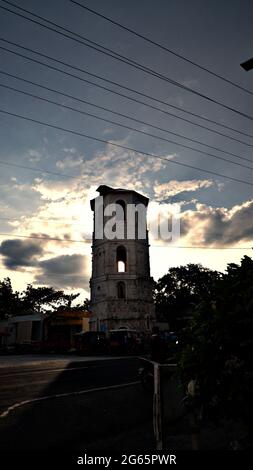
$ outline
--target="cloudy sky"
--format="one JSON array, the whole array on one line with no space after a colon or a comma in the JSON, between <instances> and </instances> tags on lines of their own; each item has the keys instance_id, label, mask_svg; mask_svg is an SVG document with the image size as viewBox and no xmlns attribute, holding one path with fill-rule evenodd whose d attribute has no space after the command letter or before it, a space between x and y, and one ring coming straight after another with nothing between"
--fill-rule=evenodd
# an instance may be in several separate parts
<instances>
[{"instance_id":1,"label":"cloudy sky","mask_svg":"<svg viewBox=\"0 0 253 470\"><path fill-rule=\"evenodd\" d=\"M245 72L240 66L241 62L253 56L253 3L249 0L191 0L96 0L78 1L153 40L241 86L243 90L143 40L66 0L15 0L15 4L27 10L128 58L196 91L197 95L100 52L11 13L7 9L46 24L41 20L13 7L9 2L0 0L1 55L0 78L0 109L64 129L53 128L0 112L0 278L10 276L16 289L22 290L28 282L82 292L82 297L89 295L91 216L89 200L97 195L96 188L101 184L138 190L150 198L151 207L177 202L181 207L181 238L177 246L190 248L168 247L151 240L150 254L152 275L157 279L171 266L197 261L208 267L224 270L228 262L238 262L244 254L250 255L253 244L253 138L252 113L253 95L244 90L253 90L253 72ZM167 158L168 162L88 138L81 134ZM239 112L225 108L198 95L204 95ZM34 95L55 102L59 105L38 99ZM13 88L32 95L21 94ZM105 121L83 113L93 114ZM175 143L192 147L187 149ZM190 166L177 165L176 161ZM44 66L35 60L51 66Z\"/></svg>"}]
</instances>

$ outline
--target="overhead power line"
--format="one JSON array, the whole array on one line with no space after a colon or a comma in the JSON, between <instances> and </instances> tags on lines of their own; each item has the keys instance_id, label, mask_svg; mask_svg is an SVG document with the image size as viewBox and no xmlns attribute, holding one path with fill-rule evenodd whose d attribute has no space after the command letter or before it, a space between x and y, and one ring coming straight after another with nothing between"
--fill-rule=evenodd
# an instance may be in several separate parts
<instances>
[{"instance_id":1,"label":"overhead power line","mask_svg":"<svg viewBox=\"0 0 253 470\"><path fill-rule=\"evenodd\" d=\"M0 49L4 51L26 59L30 61L41 65L50 69L71 77L88 84L122 97L160 112L164 114L188 123L192 125L209 131L210 132L243 144L252 148L253 145L239 139L220 132L214 129L202 125L157 107L150 104L116 91L76 75L40 61L25 55L1 46ZM240 131L225 125L203 117L197 114L182 109L176 106L171 105L158 99L145 94L133 89L129 88L100 76L91 73L81 68L77 67L34 50L17 44L2 38L0 40L7 43L28 51L55 62L68 67L72 69L77 70L89 75L118 86L122 88L153 100L157 102L176 109L204 120L219 126L248 137L253 138L253 136L242 131Z\"/></svg>"},{"instance_id":2,"label":"overhead power line","mask_svg":"<svg viewBox=\"0 0 253 470\"><path fill-rule=\"evenodd\" d=\"M83 278L84 279L87 275L88 274L82 272L80 273L75 273L77 272L71 273L67 273L51 272L45 271L41 272L37 272L34 270L27 270L18 271L18 267L22 269L25 267L23 266L15 266L11 268L11 267L6 266L5 269L1 264L0 271L13 271L17 271L21 272L23 274L36 276L37 280L41 284L47 285L49 283L45 282L47 281L41 282L41 277L49 278L54 277L60 277L60 278L64 277L68 277L72 279L78 278L77 279ZM56 280L53 280L49 282L55 285ZM36 269L43 269L40 267ZM70 283L71 285L71 281L69 281ZM77 287L74 288L78 289Z\"/></svg>"},{"instance_id":3,"label":"overhead power line","mask_svg":"<svg viewBox=\"0 0 253 470\"><path fill-rule=\"evenodd\" d=\"M183 249L206 249L225 250L252 250L252 247L229 247L199 246L180 246L171 244L165 245L156 245L152 244L149 246L158 248ZM71 242L78 243L84 243L86 244L91 243L92 239L82 240L76 240L70 239L68 240L51 237L42 237L34 235L28 236L30 235L18 235L11 233L0 233L0 236L8 236L17 238L34 239L62 242L73 243Z\"/></svg>"},{"instance_id":4,"label":"overhead power line","mask_svg":"<svg viewBox=\"0 0 253 470\"><path fill-rule=\"evenodd\" d=\"M228 105L194 89L193 89L158 72L114 51L83 36L65 28L60 25L34 13L26 9L21 8L18 5L12 4L15 8L26 12L30 15L41 19L49 24L53 24L58 28L63 31L58 31L58 30L26 16L22 14L2 6L0 8L1 9L15 15L27 20L67 38L103 54L128 65L132 67L173 85L215 104L223 108L233 112L249 120L253 121L253 116L250 115ZM62 32L67 31L72 34L74 37ZM6 0L0 0L6 3ZM81 40L77 38L83 38ZM88 41L88 43L83 41Z\"/></svg>"},{"instance_id":5,"label":"overhead power line","mask_svg":"<svg viewBox=\"0 0 253 470\"><path fill-rule=\"evenodd\" d=\"M223 247L205 246L180 246L171 244L171 246L167 245L150 245L151 247L158 248L166 248L175 249L173 248L180 249L198 249L217 250L252 250L252 247Z\"/></svg>"},{"instance_id":6,"label":"overhead power line","mask_svg":"<svg viewBox=\"0 0 253 470\"><path fill-rule=\"evenodd\" d=\"M168 159L168 158L150 153L130 147L119 144L79 132L58 126L42 121L31 118L15 113L0 109L0 113L38 124L46 127L58 130L91 140L126 150L142 155L161 160L166 162L172 164L192 169L209 174L217 176L236 182L242 183L253 187L253 183L243 180L226 175L210 170L201 168L178 161ZM10 164L0 161L0 164L5 164L9 165ZM12 166L17 166L19 165L12 164Z\"/></svg>"},{"instance_id":7,"label":"overhead power line","mask_svg":"<svg viewBox=\"0 0 253 470\"><path fill-rule=\"evenodd\" d=\"M56 89L45 86L33 81L25 79L19 76L4 71L0 69L0 74L10 77L15 79L38 87L44 90L52 92L71 99L76 101L102 110L113 114L150 127L163 132L174 135L199 144L207 147L239 158L247 161L252 162L252 160L237 155L220 148L212 146L200 141L188 137L182 134L179 134L160 127L133 117L133 116L122 113L100 105L95 104L91 102L60 91ZM33 96L33 94L27 93L22 90L18 90L12 87L2 84L0 86L4 87L9 88L20 93L28 94L29 96ZM249 146L253 148L253 145L248 144ZM117 122L116 124L120 126L121 124ZM108 122L114 123L112 120ZM36 99L39 96L35 95ZM57 104L56 103L52 101L53 104ZM58 105L65 106L57 103ZM75 108L69 108L73 110Z\"/></svg>"},{"instance_id":8,"label":"overhead power line","mask_svg":"<svg viewBox=\"0 0 253 470\"><path fill-rule=\"evenodd\" d=\"M18 238L25 238L34 239L45 240L69 243L90 243L90 238L89 240L85 240L63 239L55 237L46 237L34 235L20 235L9 233L0 233L0 236L10 236Z\"/></svg>"},{"instance_id":9,"label":"overhead power line","mask_svg":"<svg viewBox=\"0 0 253 470\"><path fill-rule=\"evenodd\" d=\"M200 150L190 146L170 140L166 138L149 133L145 131L128 126L96 115L82 110L77 109L71 106L66 105L57 102L50 99L45 98L35 94L31 93L0 83L0 87L40 100L44 102L52 104L62 108L70 110L79 114L94 118L98 120L118 126L122 128L136 132L146 136L170 143L177 146L188 149L209 157L218 159L253 171L253 167L248 166L228 159L220 156L215 155L205 151ZM253 164L253 161L249 159L218 148L208 145L206 146L230 155L244 161L247 161ZM202 145L206 145L206 144L194 139L189 138L183 135L168 131L166 131L179 137L183 138Z\"/></svg>"},{"instance_id":10,"label":"overhead power line","mask_svg":"<svg viewBox=\"0 0 253 470\"><path fill-rule=\"evenodd\" d=\"M19 216L15 217L6 217L0 216L0 220L7 221L13 221L22 223L23 222L28 222L32 221L29 219L35 219L37 223L37 221L45 222L49 222L54 221L54 225L59 225L79 227L85 227L87 226L83 223L84 224L78 223L73 222L75 221L70 221L70 219L67 219L68 221L61 219L53 217L39 217L33 214L28 214L24 215L25 219L23 219ZM22 215L23 217L23 212Z\"/></svg>"},{"instance_id":11,"label":"overhead power line","mask_svg":"<svg viewBox=\"0 0 253 470\"><path fill-rule=\"evenodd\" d=\"M26 170L30 170L39 173L44 173L56 176L67 178L71 178L78 179L78 177L73 175L69 175L48 170L41 168L37 168L10 162L6 162L2 160L0 160L0 165L4 165L6 166L13 167Z\"/></svg>"},{"instance_id":12,"label":"overhead power line","mask_svg":"<svg viewBox=\"0 0 253 470\"><path fill-rule=\"evenodd\" d=\"M253 96L253 91L250 90L215 72L206 67L205 67L182 55L162 44L154 40L149 37L138 32L116 21L109 17L102 14L95 10L90 8L75 0L70 0L72 3L77 5L95 15L126 31L161 49L182 60L198 68L219 79ZM13 5L10 2L5 2Z\"/></svg>"}]
</instances>

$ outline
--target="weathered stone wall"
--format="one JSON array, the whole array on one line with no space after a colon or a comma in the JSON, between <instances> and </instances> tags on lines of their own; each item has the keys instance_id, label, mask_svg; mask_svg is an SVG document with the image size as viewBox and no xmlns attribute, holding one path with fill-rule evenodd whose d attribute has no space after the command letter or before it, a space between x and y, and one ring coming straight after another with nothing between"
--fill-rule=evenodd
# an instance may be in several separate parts
<instances>
[{"instance_id":1,"label":"weathered stone wall","mask_svg":"<svg viewBox=\"0 0 253 470\"><path fill-rule=\"evenodd\" d=\"M148 234L146 231L146 239L122 240L95 240L93 237L92 258L92 277L90 282L93 317L91 324L93 330L99 326L103 325L103 329L110 329L122 326L143 330L150 329L154 315L154 306L152 300L152 279L150 275ZM129 203L139 204L144 197L133 191L113 190L104 196L104 207L109 203L114 203L121 199L127 205ZM117 248L124 247L126 251L126 272L117 272ZM118 298L118 282L124 282L125 290L125 298ZM104 217L104 224L109 219ZM125 220L125 236L126 234L126 222Z\"/></svg>"}]
</instances>

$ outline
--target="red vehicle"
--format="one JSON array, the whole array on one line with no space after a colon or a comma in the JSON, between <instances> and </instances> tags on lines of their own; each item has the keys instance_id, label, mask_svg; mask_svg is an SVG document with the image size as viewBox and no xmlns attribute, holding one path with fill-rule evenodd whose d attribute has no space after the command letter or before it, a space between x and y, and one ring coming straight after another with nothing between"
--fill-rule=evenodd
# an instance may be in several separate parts
<instances>
[{"instance_id":1,"label":"red vehicle","mask_svg":"<svg viewBox=\"0 0 253 470\"><path fill-rule=\"evenodd\" d=\"M108 340L109 344L109 353L132 354L137 354L141 351L142 345L142 337L141 333L135 330L127 329L120 329L109 330L109 336Z\"/></svg>"},{"instance_id":2,"label":"red vehicle","mask_svg":"<svg viewBox=\"0 0 253 470\"><path fill-rule=\"evenodd\" d=\"M107 345L108 345L105 333L100 331L93 331L89 332L83 332L75 334L75 345L77 353L82 354L105 354L107 351Z\"/></svg>"}]
</instances>

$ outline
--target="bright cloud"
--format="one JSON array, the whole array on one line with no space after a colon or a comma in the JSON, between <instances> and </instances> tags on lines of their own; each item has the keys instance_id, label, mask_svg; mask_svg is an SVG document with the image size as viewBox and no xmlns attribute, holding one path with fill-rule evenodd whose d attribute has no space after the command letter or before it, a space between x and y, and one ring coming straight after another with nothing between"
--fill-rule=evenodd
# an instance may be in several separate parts
<instances>
[{"instance_id":1,"label":"bright cloud","mask_svg":"<svg viewBox=\"0 0 253 470\"><path fill-rule=\"evenodd\" d=\"M226 208L216 208L202 204L197 204L195 211L186 211L182 214L181 221L181 225L182 235L189 244L197 245L201 244L223 246L233 245L242 242L251 242L253 238L253 200L251 200L243 203L243 204L234 206L230 209Z\"/></svg>"},{"instance_id":2,"label":"bright cloud","mask_svg":"<svg viewBox=\"0 0 253 470\"><path fill-rule=\"evenodd\" d=\"M214 184L214 182L210 180L198 180L187 180L181 181L175 180L171 180L165 183L159 184L156 183L154 189L155 195L158 201L166 198L174 196L180 193L197 191L198 190L208 188Z\"/></svg>"}]
</instances>

